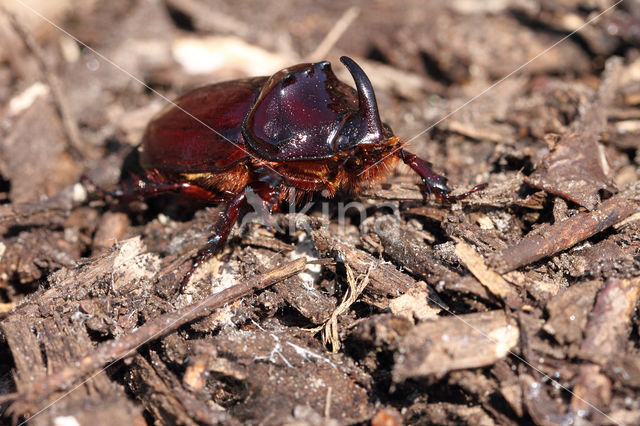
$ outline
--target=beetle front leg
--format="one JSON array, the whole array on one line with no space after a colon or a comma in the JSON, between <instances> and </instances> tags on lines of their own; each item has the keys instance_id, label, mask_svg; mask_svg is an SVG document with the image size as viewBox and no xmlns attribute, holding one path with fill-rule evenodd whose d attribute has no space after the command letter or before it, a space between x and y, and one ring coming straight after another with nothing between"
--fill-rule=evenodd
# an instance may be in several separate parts
<instances>
[{"instance_id":1,"label":"beetle front leg","mask_svg":"<svg viewBox=\"0 0 640 426\"><path fill-rule=\"evenodd\" d=\"M429 193L435 193L439 199L448 202L453 202L467 197L472 193L486 188L487 184L485 183L475 186L470 190L458 195L451 195L451 189L446 186L446 178L433 172L430 163L403 149L399 149L399 157L421 177L426 189Z\"/></svg>"},{"instance_id":2,"label":"beetle front leg","mask_svg":"<svg viewBox=\"0 0 640 426\"><path fill-rule=\"evenodd\" d=\"M199 250L190 269L186 274L183 279L180 286L180 292L184 293L189 280L197 268L214 255L223 246L227 239L242 210L249 206L246 199L246 193L244 190L237 194L230 200L220 218L215 225L215 233L208 240L206 246Z\"/></svg>"},{"instance_id":3,"label":"beetle front leg","mask_svg":"<svg viewBox=\"0 0 640 426\"><path fill-rule=\"evenodd\" d=\"M254 192L259 196L262 201L262 211L264 224L270 231L274 230L271 220L271 216L274 212L278 211L285 186L283 176L265 167L259 167L255 172L259 177L250 185Z\"/></svg>"}]
</instances>

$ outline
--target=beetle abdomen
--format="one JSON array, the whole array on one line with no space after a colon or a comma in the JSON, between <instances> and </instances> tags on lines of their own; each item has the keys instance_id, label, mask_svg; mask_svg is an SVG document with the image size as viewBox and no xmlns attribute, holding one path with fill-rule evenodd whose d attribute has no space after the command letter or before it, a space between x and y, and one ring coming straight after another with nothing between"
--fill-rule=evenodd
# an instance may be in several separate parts
<instances>
[{"instance_id":1,"label":"beetle abdomen","mask_svg":"<svg viewBox=\"0 0 640 426\"><path fill-rule=\"evenodd\" d=\"M146 170L156 170L162 174L213 173L230 169L247 156L241 129L242 122L254 103L260 88L267 78L260 77L211 85L196 89L183 95L157 115L149 124L144 135L140 150L140 164Z\"/></svg>"}]
</instances>

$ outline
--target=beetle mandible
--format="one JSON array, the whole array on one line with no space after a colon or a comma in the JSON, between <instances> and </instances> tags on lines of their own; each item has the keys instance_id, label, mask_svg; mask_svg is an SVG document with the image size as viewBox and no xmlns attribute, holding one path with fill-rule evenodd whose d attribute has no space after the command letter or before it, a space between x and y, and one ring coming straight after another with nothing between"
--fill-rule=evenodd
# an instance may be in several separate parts
<instances>
[{"instance_id":1,"label":"beetle mandible","mask_svg":"<svg viewBox=\"0 0 640 426\"><path fill-rule=\"evenodd\" d=\"M401 160L419 174L426 190L444 201L453 202L485 187L481 184L460 195L452 196L444 178L432 171L430 164L404 149L388 125L381 122L372 84L360 66L344 55L341 60L353 77L357 90L338 80L328 61L300 64L279 71L270 77L258 77L213 84L186 93L164 109L148 125L137 153L143 175L133 187L108 192L98 189L101 193L122 199L140 197L144 198L172 191L208 203L226 203L225 209L206 245L197 254L180 287L183 292L194 270L218 251L226 241L232 228L247 205L246 192L249 187L263 200L263 205L271 214L293 190L303 194L319 192L332 197L339 189L356 194L363 187L384 178Z\"/></svg>"}]
</instances>

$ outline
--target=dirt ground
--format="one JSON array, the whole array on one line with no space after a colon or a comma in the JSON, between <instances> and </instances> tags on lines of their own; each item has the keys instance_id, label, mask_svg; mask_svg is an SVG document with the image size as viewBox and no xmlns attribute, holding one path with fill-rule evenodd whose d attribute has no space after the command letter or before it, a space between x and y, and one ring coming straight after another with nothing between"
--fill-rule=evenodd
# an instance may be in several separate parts
<instances>
[{"instance_id":1,"label":"dirt ground","mask_svg":"<svg viewBox=\"0 0 640 426\"><path fill-rule=\"evenodd\" d=\"M636 308L640 294L640 183L640 3L629 0L522 0L373 2L182 0L0 0L0 413L0 424L28 422L35 425L192 424L471 424L475 425L640 424L640 321ZM224 251L197 270L183 295L177 290L196 252L206 243L220 207L190 208L175 196L122 204L102 197L79 179L84 175L106 188L117 185L124 159L139 142L147 122L171 99L193 88L218 81L272 73L289 65L327 59L343 82L353 82L338 58L343 54L356 59L372 79L383 120L458 191L487 181L488 188L450 205L422 195L417 175L401 164L386 181L356 196L316 197L309 209L274 214L275 231L255 221L234 229Z\"/></svg>"}]
</instances>

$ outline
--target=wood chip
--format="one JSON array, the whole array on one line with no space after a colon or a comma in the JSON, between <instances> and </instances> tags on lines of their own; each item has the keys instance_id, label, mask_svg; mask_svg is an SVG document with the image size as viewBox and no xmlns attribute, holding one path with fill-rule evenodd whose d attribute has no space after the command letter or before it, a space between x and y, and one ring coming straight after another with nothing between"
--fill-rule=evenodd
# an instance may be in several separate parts
<instances>
[{"instance_id":1,"label":"wood chip","mask_svg":"<svg viewBox=\"0 0 640 426\"><path fill-rule=\"evenodd\" d=\"M411 378L430 376L441 377L449 371L490 365L506 356L519 340L519 331L517 326L511 323L503 311L490 311L442 318L417 325L405 336L399 346L393 371L393 381L398 382Z\"/></svg>"},{"instance_id":2,"label":"wood chip","mask_svg":"<svg viewBox=\"0 0 640 426\"><path fill-rule=\"evenodd\" d=\"M405 294L390 301L389 306L393 314L404 317L411 321L419 321L434 320L438 318L438 315L441 309L430 306L428 302L429 298L428 290L422 281L417 284L423 283L424 288L420 289L419 288L410 290Z\"/></svg>"},{"instance_id":3,"label":"wood chip","mask_svg":"<svg viewBox=\"0 0 640 426\"><path fill-rule=\"evenodd\" d=\"M514 287L510 284L499 274L492 269L486 266L483 258L469 245L461 241L456 244L455 252L459 259L472 274L494 295L502 299L514 302L519 298L518 294Z\"/></svg>"},{"instance_id":4,"label":"wood chip","mask_svg":"<svg viewBox=\"0 0 640 426\"><path fill-rule=\"evenodd\" d=\"M602 231L635 213L637 209L637 202L633 200L634 195L627 193L621 193L602 203L599 208L591 212L580 213L561 222L551 225L547 225L526 236L519 242L499 252L493 257L491 264L498 272L505 273L567 249L581 241Z\"/></svg>"},{"instance_id":5,"label":"wood chip","mask_svg":"<svg viewBox=\"0 0 640 426\"><path fill-rule=\"evenodd\" d=\"M585 337L580 348L584 355L588 355L603 362L615 355L624 351L630 330L631 320L640 296L640 277L628 279L611 279L607 281L597 297L596 303L589 318L585 332Z\"/></svg>"}]
</instances>

